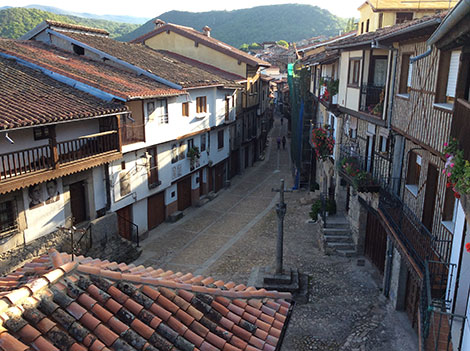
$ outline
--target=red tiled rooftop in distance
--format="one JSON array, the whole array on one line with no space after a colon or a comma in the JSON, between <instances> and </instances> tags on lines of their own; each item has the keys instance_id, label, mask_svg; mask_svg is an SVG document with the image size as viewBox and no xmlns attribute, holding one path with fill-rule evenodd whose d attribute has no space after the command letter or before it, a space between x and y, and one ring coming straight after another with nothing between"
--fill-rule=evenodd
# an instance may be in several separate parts
<instances>
[{"instance_id":1,"label":"red tiled rooftop in distance","mask_svg":"<svg viewBox=\"0 0 470 351\"><path fill-rule=\"evenodd\" d=\"M81 257L70 263L70 255L51 250L50 254L33 260L7 277L18 277L16 287L0 285L6 294L0 298L0 351L10 351L34 349L61 350L141 350L148 351L178 349L183 351L210 350L246 351L253 350L276 350L291 308L290 294L273 292L217 281L210 277L205 278L148 267L129 265ZM45 275L35 273L40 266ZM33 284L42 279L46 284ZM226 318L230 313L235 322ZM110 272L116 273L111 278L107 277Z\"/></svg>"}]
</instances>

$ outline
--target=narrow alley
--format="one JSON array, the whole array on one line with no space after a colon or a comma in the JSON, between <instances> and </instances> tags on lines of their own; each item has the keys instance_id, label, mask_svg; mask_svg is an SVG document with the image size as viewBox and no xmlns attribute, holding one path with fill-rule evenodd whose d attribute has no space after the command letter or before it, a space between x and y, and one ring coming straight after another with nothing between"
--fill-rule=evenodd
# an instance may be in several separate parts
<instances>
[{"instance_id":1,"label":"narrow alley","mask_svg":"<svg viewBox=\"0 0 470 351\"><path fill-rule=\"evenodd\" d=\"M250 284L250 274L253 267L274 264L277 223L274 207L280 196L271 189L279 187L280 178L285 178L287 189L293 185L290 169L289 142L284 149L277 150L277 137L287 135L287 123L280 124L280 117L276 116L266 152L265 159L232 180L231 187L220 192L218 197L200 208L191 208L186 211L183 219L175 223L164 223L149 233L149 237L142 243L143 253L134 264L204 275L228 281L232 280L238 283ZM365 267L356 265L357 258L347 258L323 255L318 247L319 225L308 222L310 205L301 205L300 200L306 193L301 191L286 193L287 213L285 218L284 263L310 276L310 293L309 304L296 304L282 347L283 351L322 350L413 351L417 349L416 337L405 314L388 308L379 288L381 277L366 259Z\"/></svg>"}]
</instances>

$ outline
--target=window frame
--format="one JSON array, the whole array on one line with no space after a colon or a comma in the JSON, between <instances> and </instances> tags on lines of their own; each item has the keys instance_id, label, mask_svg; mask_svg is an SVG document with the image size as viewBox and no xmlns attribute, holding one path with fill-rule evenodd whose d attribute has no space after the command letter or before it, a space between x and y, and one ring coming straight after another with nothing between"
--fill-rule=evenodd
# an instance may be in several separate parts
<instances>
[{"instance_id":1,"label":"window frame","mask_svg":"<svg viewBox=\"0 0 470 351\"><path fill-rule=\"evenodd\" d=\"M207 97L205 96L198 96L200 97L196 97L196 113L198 114L207 113Z\"/></svg>"},{"instance_id":2,"label":"window frame","mask_svg":"<svg viewBox=\"0 0 470 351\"><path fill-rule=\"evenodd\" d=\"M359 87L360 77L361 61L363 60L360 58L350 58L349 60L348 81L348 87L358 88Z\"/></svg>"},{"instance_id":3,"label":"window frame","mask_svg":"<svg viewBox=\"0 0 470 351\"><path fill-rule=\"evenodd\" d=\"M408 53L402 53L401 58L400 76L400 80L398 86L398 95L409 95L409 88L411 88L411 85L409 85L409 80L411 65L410 59L412 54Z\"/></svg>"},{"instance_id":4,"label":"window frame","mask_svg":"<svg viewBox=\"0 0 470 351\"><path fill-rule=\"evenodd\" d=\"M33 130L33 137L35 141L41 140L48 139L51 137L50 128L55 128L55 126L53 125L51 126L42 126L34 127Z\"/></svg>"},{"instance_id":5,"label":"window frame","mask_svg":"<svg viewBox=\"0 0 470 351\"><path fill-rule=\"evenodd\" d=\"M206 151L206 135L204 132L202 135L201 133L200 140L200 150L201 152Z\"/></svg>"},{"instance_id":6,"label":"window frame","mask_svg":"<svg viewBox=\"0 0 470 351\"><path fill-rule=\"evenodd\" d=\"M218 141L218 150L223 149L224 145L224 134L225 134L223 129L218 131L217 139Z\"/></svg>"},{"instance_id":7,"label":"window frame","mask_svg":"<svg viewBox=\"0 0 470 351\"><path fill-rule=\"evenodd\" d=\"M190 116L189 111L189 102L183 102L182 105L182 116L184 117L188 117Z\"/></svg>"},{"instance_id":8,"label":"window frame","mask_svg":"<svg viewBox=\"0 0 470 351\"><path fill-rule=\"evenodd\" d=\"M148 159L148 186L150 189L156 187L162 183L159 181L158 166L158 155L157 146L152 146L147 149L147 153L151 156Z\"/></svg>"},{"instance_id":9,"label":"window frame","mask_svg":"<svg viewBox=\"0 0 470 351\"><path fill-rule=\"evenodd\" d=\"M399 24L407 22L413 20L414 16L414 13L412 12L398 12L397 11L396 16L395 24ZM409 17L407 16L411 15L411 17L412 18L408 19L404 17ZM399 17L403 17L404 18L399 18Z\"/></svg>"},{"instance_id":10,"label":"window frame","mask_svg":"<svg viewBox=\"0 0 470 351\"><path fill-rule=\"evenodd\" d=\"M420 178L422 163L422 156L411 150L408 157L408 166L406 180L406 188L415 196L417 197Z\"/></svg>"},{"instance_id":11,"label":"window frame","mask_svg":"<svg viewBox=\"0 0 470 351\"><path fill-rule=\"evenodd\" d=\"M9 199L0 201L0 233L5 233L13 231L18 229L18 218L16 198ZM6 214L7 219L1 219ZM2 205L5 205L5 209L2 209ZM2 210L6 210L5 212Z\"/></svg>"}]
</instances>

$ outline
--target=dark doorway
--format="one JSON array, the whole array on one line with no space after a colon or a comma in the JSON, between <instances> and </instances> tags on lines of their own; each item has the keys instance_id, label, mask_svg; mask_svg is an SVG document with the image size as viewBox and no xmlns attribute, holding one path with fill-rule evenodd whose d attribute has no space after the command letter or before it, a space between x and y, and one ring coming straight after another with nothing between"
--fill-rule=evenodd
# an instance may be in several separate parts
<instances>
[{"instance_id":1,"label":"dark doorway","mask_svg":"<svg viewBox=\"0 0 470 351\"><path fill-rule=\"evenodd\" d=\"M224 182L225 165L224 162L222 162L215 166L215 192L217 192L222 189Z\"/></svg>"},{"instance_id":2,"label":"dark doorway","mask_svg":"<svg viewBox=\"0 0 470 351\"><path fill-rule=\"evenodd\" d=\"M437 167L429 163L426 185L426 191L424 204L423 211L423 223L428 230L432 233L432 228L434 216L436 193L437 191L438 173Z\"/></svg>"},{"instance_id":3,"label":"dark doorway","mask_svg":"<svg viewBox=\"0 0 470 351\"><path fill-rule=\"evenodd\" d=\"M204 191L203 190L203 170L202 168L199 172L199 196L202 196Z\"/></svg>"},{"instance_id":4,"label":"dark doorway","mask_svg":"<svg viewBox=\"0 0 470 351\"><path fill-rule=\"evenodd\" d=\"M148 198L148 202L147 206L148 212L148 229L150 230L156 227L160 224L164 222L165 218L164 192L160 192L160 193L153 195Z\"/></svg>"},{"instance_id":5,"label":"dark doorway","mask_svg":"<svg viewBox=\"0 0 470 351\"><path fill-rule=\"evenodd\" d=\"M418 314L419 300L420 292L419 283L412 275L408 270L408 275L407 279L405 299L405 309L414 329L417 330L418 326Z\"/></svg>"},{"instance_id":6,"label":"dark doorway","mask_svg":"<svg viewBox=\"0 0 470 351\"><path fill-rule=\"evenodd\" d=\"M117 211L118 221L118 227L119 235L128 240L131 240L132 232L132 226L131 228L133 216L132 215L132 205L129 205Z\"/></svg>"},{"instance_id":7,"label":"dark doorway","mask_svg":"<svg viewBox=\"0 0 470 351\"><path fill-rule=\"evenodd\" d=\"M191 176L189 176L179 181L177 185L178 199L178 210L181 211L191 206Z\"/></svg>"},{"instance_id":8,"label":"dark doorway","mask_svg":"<svg viewBox=\"0 0 470 351\"><path fill-rule=\"evenodd\" d=\"M74 224L78 224L83 222L87 219L86 210L85 185L83 181L81 181L76 183L70 184L69 188L70 194L71 211L74 219Z\"/></svg>"},{"instance_id":9,"label":"dark doorway","mask_svg":"<svg viewBox=\"0 0 470 351\"><path fill-rule=\"evenodd\" d=\"M365 255L370 258L373 264L378 268L382 275L384 274L385 261L387 242L387 235L385 230L379 220L375 214L369 211L367 217L367 221L365 243Z\"/></svg>"},{"instance_id":10,"label":"dark doorway","mask_svg":"<svg viewBox=\"0 0 470 351\"><path fill-rule=\"evenodd\" d=\"M236 150L231 152L230 165L230 177L232 178L239 173L240 169L240 161L239 150Z\"/></svg>"},{"instance_id":11,"label":"dark doorway","mask_svg":"<svg viewBox=\"0 0 470 351\"><path fill-rule=\"evenodd\" d=\"M248 168L249 162L249 148L247 145L245 148L245 161L244 159L245 168Z\"/></svg>"}]
</instances>

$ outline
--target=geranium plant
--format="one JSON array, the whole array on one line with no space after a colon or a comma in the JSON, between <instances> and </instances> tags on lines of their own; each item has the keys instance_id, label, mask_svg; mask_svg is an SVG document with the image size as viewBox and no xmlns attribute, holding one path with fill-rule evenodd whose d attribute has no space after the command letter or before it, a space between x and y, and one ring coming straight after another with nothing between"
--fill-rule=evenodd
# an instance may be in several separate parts
<instances>
[{"instance_id":1,"label":"geranium plant","mask_svg":"<svg viewBox=\"0 0 470 351\"><path fill-rule=\"evenodd\" d=\"M312 129L311 141L315 151L316 155L319 159L324 160L333 154L334 144L335 146L335 141L332 135L331 130L328 126L324 128L320 127Z\"/></svg>"},{"instance_id":2,"label":"geranium plant","mask_svg":"<svg viewBox=\"0 0 470 351\"><path fill-rule=\"evenodd\" d=\"M348 157L341 160L340 165L346 175L347 174L349 176L355 189L360 191L364 190L365 186L369 187L374 184L371 174L366 171L360 169L359 159L354 157Z\"/></svg>"},{"instance_id":3,"label":"geranium plant","mask_svg":"<svg viewBox=\"0 0 470 351\"><path fill-rule=\"evenodd\" d=\"M456 198L460 198L460 194L470 194L470 162L464 159L464 155L463 150L459 149L457 140L455 138L444 144L444 149L446 161L445 167L442 171L448 178L447 187L452 189Z\"/></svg>"}]
</instances>

